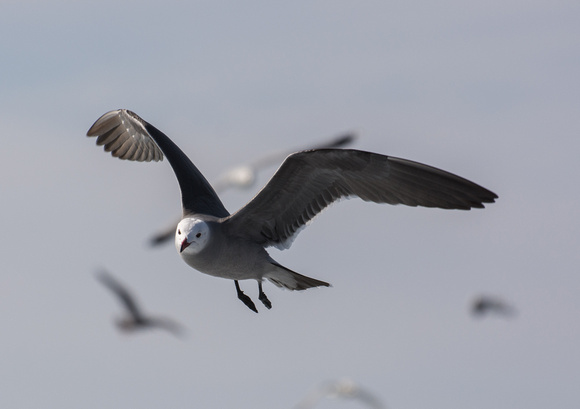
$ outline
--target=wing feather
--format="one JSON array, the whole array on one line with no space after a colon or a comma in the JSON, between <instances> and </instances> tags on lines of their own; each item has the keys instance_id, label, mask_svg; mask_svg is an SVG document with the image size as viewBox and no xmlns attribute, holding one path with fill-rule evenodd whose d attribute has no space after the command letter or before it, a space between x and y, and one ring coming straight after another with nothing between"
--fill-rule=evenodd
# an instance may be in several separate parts
<instances>
[{"instance_id":1,"label":"wing feather","mask_svg":"<svg viewBox=\"0 0 580 409\"><path fill-rule=\"evenodd\" d=\"M213 188L201 173L183 152L166 135L131 111L121 109L107 112L97 120L89 130L87 136L97 136L97 145L104 145L104 150L121 159L136 161L161 161L166 156L176 175L180 186L182 198L182 205L184 214L199 213L220 217L225 217L229 215Z\"/></svg>"},{"instance_id":2,"label":"wing feather","mask_svg":"<svg viewBox=\"0 0 580 409\"><path fill-rule=\"evenodd\" d=\"M97 274L97 278L116 295L121 302L136 321L142 320L143 316L134 298L130 293L128 289L124 286L112 276L105 271L102 271Z\"/></svg>"},{"instance_id":3,"label":"wing feather","mask_svg":"<svg viewBox=\"0 0 580 409\"><path fill-rule=\"evenodd\" d=\"M321 149L300 152L290 155L263 189L245 206L237 212L224 220L224 226L232 234L248 238L264 245L287 248L297 233L328 205L342 198L358 197L366 201L381 203L465 210L484 207L483 203L493 203L497 197L494 193L466 179L439 169L408 160L356 150Z\"/></svg>"}]
</instances>

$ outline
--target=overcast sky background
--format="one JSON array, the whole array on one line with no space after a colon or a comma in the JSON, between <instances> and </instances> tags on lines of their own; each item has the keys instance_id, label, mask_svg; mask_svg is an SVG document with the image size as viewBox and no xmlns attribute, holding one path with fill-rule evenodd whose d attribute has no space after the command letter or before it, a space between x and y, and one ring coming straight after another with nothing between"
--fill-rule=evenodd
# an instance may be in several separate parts
<instances>
[{"instance_id":1,"label":"overcast sky background","mask_svg":"<svg viewBox=\"0 0 580 409\"><path fill-rule=\"evenodd\" d=\"M4 1L0 7L0 120L2 134L0 240L0 408L292 408L311 389L325 380L349 377L377 395L390 409L577 408L580 402L580 273L579 161L580 141L580 3L576 1L445 1L173 2L116 1L88 2L65 1ZM298 147L351 130L360 134L354 147L427 163L461 175L498 193L499 200L485 209L466 212L386 206L350 200L332 206L303 231L288 251L269 250L274 259L296 271L332 283L333 287L292 293L264 284L274 309L253 313L237 299L233 282L200 274L182 262L172 245L151 250L146 239L181 212L178 187L169 163L133 163L112 158L84 134L106 110L130 108L170 136L211 181L228 168L278 149ZM94 279L94 272L103 266L131 288L147 311L173 317L188 328L184 341L160 331L127 336L117 333L111 320L122 311L116 300ZM512 303L519 312L516 318L472 319L468 305L477 294L494 294ZM227 191L221 197L231 213L243 205L269 179L275 168L265 171L252 192ZM361 403L325 400L318 408L362 408ZM257 302L256 282L241 282L243 290Z\"/></svg>"}]
</instances>

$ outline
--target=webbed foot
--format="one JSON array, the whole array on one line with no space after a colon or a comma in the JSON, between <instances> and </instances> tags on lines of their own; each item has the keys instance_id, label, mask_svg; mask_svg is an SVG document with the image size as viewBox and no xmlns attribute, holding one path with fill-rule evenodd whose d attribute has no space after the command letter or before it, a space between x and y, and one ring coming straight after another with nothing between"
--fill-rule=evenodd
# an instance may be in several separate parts
<instances>
[{"instance_id":1,"label":"webbed foot","mask_svg":"<svg viewBox=\"0 0 580 409\"><path fill-rule=\"evenodd\" d=\"M272 307L272 305L270 301L265 294L262 289L262 283L260 282L258 282L259 290L259 300L263 303L266 308L271 309Z\"/></svg>"},{"instance_id":2,"label":"webbed foot","mask_svg":"<svg viewBox=\"0 0 580 409\"><path fill-rule=\"evenodd\" d=\"M253 302L250 297L243 293L244 292L240 289L239 284L237 280L234 280L238 298L249 308L253 311L257 313L258 313L254 303Z\"/></svg>"}]
</instances>

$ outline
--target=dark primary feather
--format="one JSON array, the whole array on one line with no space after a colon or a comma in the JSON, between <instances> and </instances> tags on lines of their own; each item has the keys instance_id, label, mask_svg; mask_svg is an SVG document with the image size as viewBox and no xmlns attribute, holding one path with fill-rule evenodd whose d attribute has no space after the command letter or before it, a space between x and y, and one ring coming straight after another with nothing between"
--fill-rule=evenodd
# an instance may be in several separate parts
<instances>
[{"instance_id":1,"label":"dark primary feather","mask_svg":"<svg viewBox=\"0 0 580 409\"><path fill-rule=\"evenodd\" d=\"M181 190L183 214L200 213L221 217L225 217L229 215L213 188L202 174L186 155L166 135L131 111L121 109L114 111L110 111L99 118L87 132L87 137L98 136L97 144L105 144L105 151L111 151L114 156L131 161L160 160L164 157L161 152L166 156L176 175Z\"/></svg>"},{"instance_id":2,"label":"dark primary feather","mask_svg":"<svg viewBox=\"0 0 580 409\"><path fill-rule=\"evenodd\" d=\"M321 143L313 146L308 149L309 150L323 149L334 148L338 148L352 143L356 138L356 133L345 133L334 138L326 142Z\"/></svg>"},{"instance_id":3,"label":"dark primary feather","mask_svg":"<svg viewBox=\"0 0 580 409\"><path fill-rule=\"evenodd\" d=\"M448 172L412 161L373 153L354 150L323 149L299 152L289 156L264 188L245 206L227 219L224 223L230 234L248 238L267 246L283 246L304 225L331 203L339 199L356 196L366 201L413 206L436 207L446 209L459 209L484 208L483 203L492 203L498 197L494 193L472 182Z\"/></svg>"},{"instance_id":4,"label":"dark primary feather","mask_svg":"<svg viewBox=\"0 0 580 409\"><path fill-rule=\"evenodd\" d=\"M124 286L105 271L101 271L97 274L97 278L117 296L136 322L143 321L144 317L138 307L135 300Z\"/></svg>"}]
</instances>

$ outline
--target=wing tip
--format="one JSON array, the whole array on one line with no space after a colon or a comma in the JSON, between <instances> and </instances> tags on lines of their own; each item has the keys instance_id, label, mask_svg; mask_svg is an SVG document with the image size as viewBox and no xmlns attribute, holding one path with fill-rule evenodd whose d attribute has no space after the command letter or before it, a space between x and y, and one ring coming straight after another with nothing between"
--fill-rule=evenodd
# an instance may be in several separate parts
<instances>
[{"instance_id":1,"label":"wing tip","mask_svg":"<svg viewBox=\"0 0 580 409\"><path fill-rule=\"evenodd\" d=\"M97 119L89 129L86 134L87 137L99 137L97 140L97 145L105 145L104 150L111 153L112 156L122 159L141 162L156 162L163 161L164 156L160 149L148 133L146 128L147 122L132 111L125 109L118 109L106 112ZM103 136L112 133L121 126L125 126L118 134ZM127 141L131 141L130 145L126 145Z\"/></svg>"}]
</instances>

